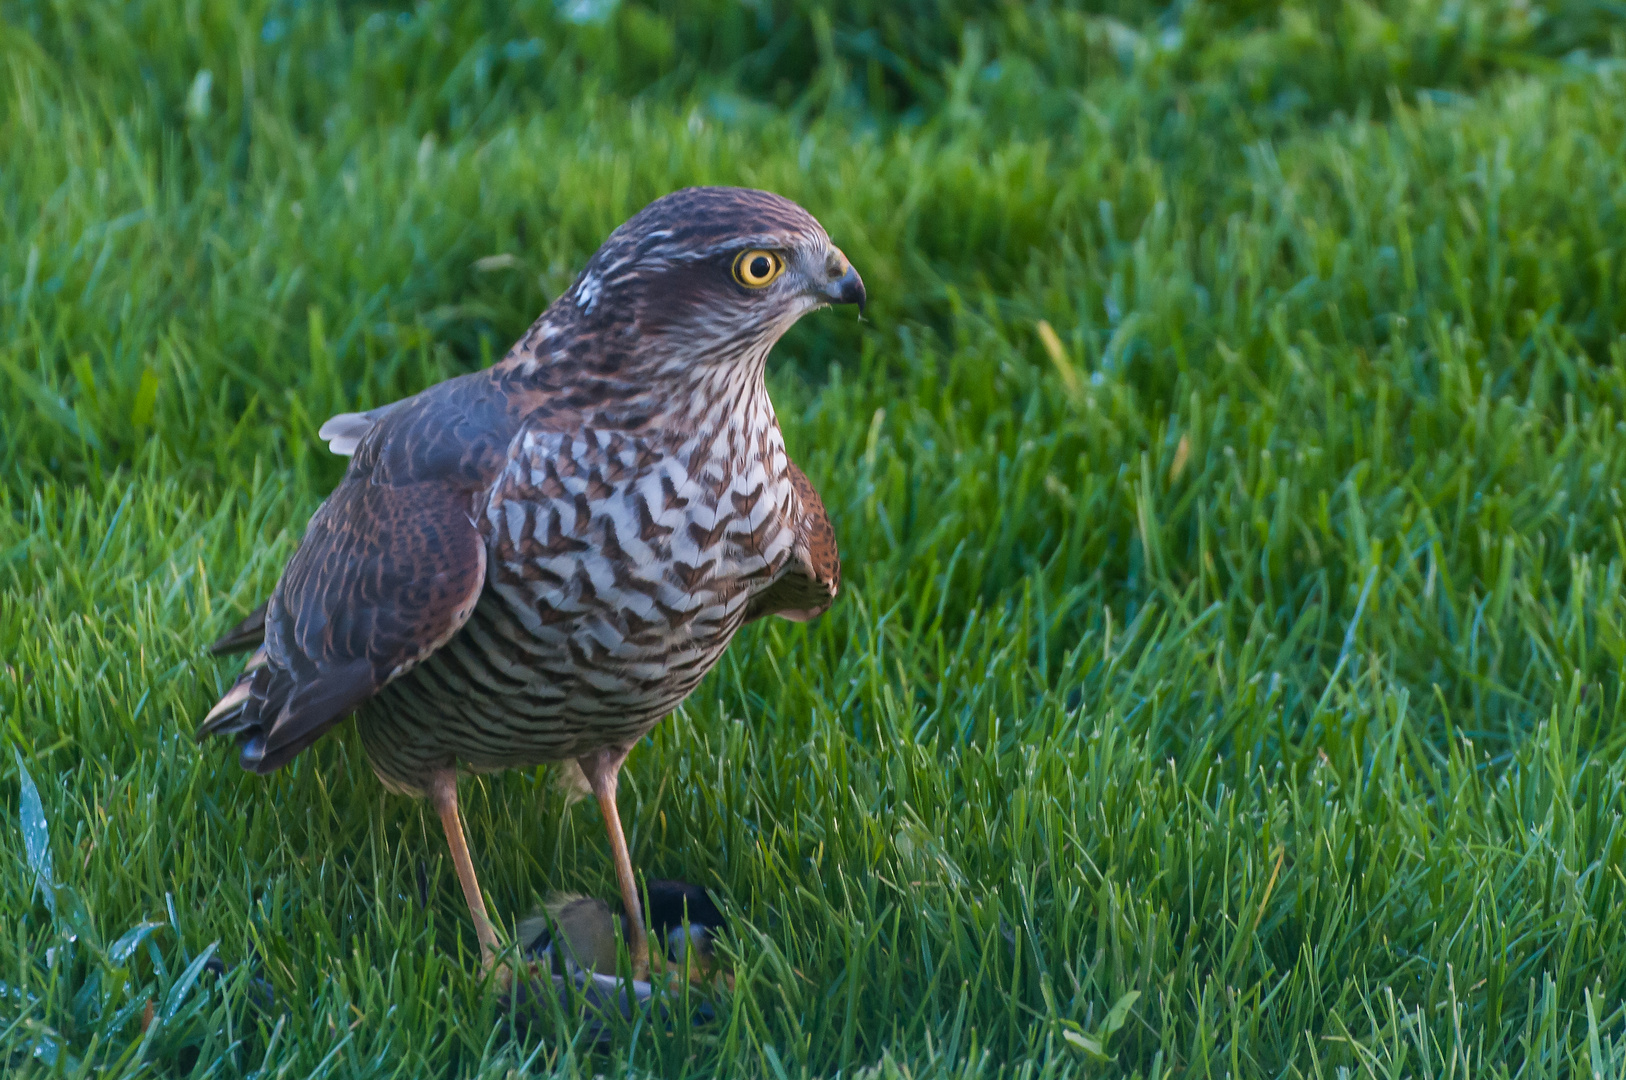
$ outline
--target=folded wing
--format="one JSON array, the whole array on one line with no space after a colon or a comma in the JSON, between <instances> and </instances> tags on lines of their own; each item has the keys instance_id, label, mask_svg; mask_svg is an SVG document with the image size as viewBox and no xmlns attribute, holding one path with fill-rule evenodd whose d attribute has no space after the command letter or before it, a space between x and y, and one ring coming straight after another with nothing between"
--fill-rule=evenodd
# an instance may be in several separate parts
<instances>
[{"instance_id":1,"label":"folded wing","mask_svg":"<svg viewBox=\"0 0 1626 1080\"><path fill-rule=\"evenodd\" d=\"M230 631L213 647L217 653L257 648L236 682L198 726L197 736L232 735L239 741L243 768L263 774L281 767L388 683L439 648L465 624L481 592L486 566L485 544L474 515L515 423L493 378L481 373L451 381L394 406L347 418L327 435L353 456L346 478L312 517L303 539L266 605Z\"/></svg>"},{"instance_id":2,"label":"folded wing","mask_svg":"<svg viewBox=\"0 0 1626 1080\"><path fill-rule=\"evenodd\" d=\"M834 532L818 492L798 467L790 463L790 478L797 493L800 510L791 562L770 587L752 599L747 610L747 622L771 614L798 622L810 621L829 608L839 591L841 570Z\"/></svg>"},{"instance_id":3,"label":"folded wing","mask_svg":"<svg viewBox=\"0 0 1626 1080\"><path fill-rule=\"evenodd\" d=\"M470 496L450 484L429 482L389 487L351 478L321 506L264 611L264 642L237 682L199 727L198 735L231 734L239 740L243 768L262 774L279 768L391 680L443 645L467 620L481 591L485 567L485 544L470 518Z\"/></svg>"}]
</instances>

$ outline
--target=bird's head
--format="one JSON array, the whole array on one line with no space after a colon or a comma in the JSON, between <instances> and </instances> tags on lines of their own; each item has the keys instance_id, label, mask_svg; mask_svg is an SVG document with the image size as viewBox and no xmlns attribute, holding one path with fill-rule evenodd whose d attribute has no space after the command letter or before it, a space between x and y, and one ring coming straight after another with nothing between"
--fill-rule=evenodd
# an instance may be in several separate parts
<instances>
[{"instance_id":1,"label":"bird's head","mask_svg":"<svg viewBox=\"0 0 1626 1080\"><path fill-rule=\"evenodd\" d=\"M553 361L580 379L667 381L742 369L760 371L768 349L801 315L831 304L857 304L862 311L867 298L861 277L814 217L793 202L767 191L703 186L681 190L656 200L616 229L592 257L568 292L560 296L521 345L545 368Z\"/></svg>"},{"instance_id":2,"label":"bird's head","mask_svg":"<svg viewBox=\"0 0 1626 1080\"><path fill-rule=\"evenodd\" d=\"M863 281L815 218L795 203L770 192L742 188L702 187L681 190L656 200L615 230L590 260L568 296L579 308L590 313L604 303L637 311L646 333L670 326L725 339L742 334L776 337L804 313L831 304L866 304Z\"/></svg>"}]
</instances>

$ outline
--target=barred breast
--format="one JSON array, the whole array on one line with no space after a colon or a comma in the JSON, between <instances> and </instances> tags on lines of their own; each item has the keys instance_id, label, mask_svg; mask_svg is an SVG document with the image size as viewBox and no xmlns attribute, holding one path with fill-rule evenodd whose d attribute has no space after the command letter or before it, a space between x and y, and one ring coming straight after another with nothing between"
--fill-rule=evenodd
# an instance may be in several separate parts
<instances>
[{"instance_id":1,"label":"barred breast","mask_svg":"<svg viewBox=\"0 0 1626 1080\"><path fill-rule=\"evenodd\" d=\"M685 698L717 660L745 618L751 599L771 586L791 558L800 507L782 440L775 424L760 431L697 435L678 445L619 432L527 430L515 439L480 522L487 545L487 582L470 620L452 640L369 702L357 719L369 756L385 785L408 790L431 769L457 762L484 771L571 759L604 746L630 746Z\"/></svg>"}]
</instances>

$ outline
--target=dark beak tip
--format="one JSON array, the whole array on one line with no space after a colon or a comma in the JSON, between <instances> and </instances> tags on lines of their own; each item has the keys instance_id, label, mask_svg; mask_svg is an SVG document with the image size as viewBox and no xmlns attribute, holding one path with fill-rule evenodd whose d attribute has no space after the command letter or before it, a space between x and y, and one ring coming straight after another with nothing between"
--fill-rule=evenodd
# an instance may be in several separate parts
<instances>
[{"instance_id":1,"label":"dark beak tip","mask_svg":"<svg viewBox=\"0 0 1626 1080\"><path fill-rule=\"evenodd\" d=\"M836 304L857 304L861 317L867 306L867 294L862 280L855 269L849 267L843 275L831 284L831 297Z\"/></svg>"}]
</instances>

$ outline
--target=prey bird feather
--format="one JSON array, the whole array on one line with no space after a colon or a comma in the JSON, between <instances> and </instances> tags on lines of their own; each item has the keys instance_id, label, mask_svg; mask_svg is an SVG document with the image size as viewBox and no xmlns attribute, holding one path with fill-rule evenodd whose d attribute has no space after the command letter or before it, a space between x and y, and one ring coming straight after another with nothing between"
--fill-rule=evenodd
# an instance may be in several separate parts
<instances>
[{"instance_id":1,"label":"prey bird feather","mask_svg":"<svg viewBox=\"0 0 1626 1080\"><path fill-rule=\"evenodd\" d=\"M812 215L780 196L742 188L692 188L658 199L613 232L576 279L499 362L380 408L335 416L319 432L332 451L351 458L344 480L317 511L266 604L215 643L215 651L255 651L238 680L204 719L197 734L234 736L243 768L260 774L275 771L353 713L370 762L387 789L430 798L443 821L487 965L499 946L460 827L456 773L575 762L604 813L637 958L648 958L637 889L615 805L616 776L631 747L691 692L745 622L771 615L806 621L830 607L841 585L834 532L816 490L787 454L763 375L769 349L798 318L825 305L866 303L862 279Z\"/></svg>"}]
</instances>

